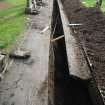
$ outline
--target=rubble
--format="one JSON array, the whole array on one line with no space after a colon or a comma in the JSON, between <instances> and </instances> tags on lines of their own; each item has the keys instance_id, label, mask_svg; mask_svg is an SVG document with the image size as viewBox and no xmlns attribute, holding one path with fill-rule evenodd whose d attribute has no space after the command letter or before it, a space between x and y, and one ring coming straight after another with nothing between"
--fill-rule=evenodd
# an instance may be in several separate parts
<instances>
[{"instance_id":1,"label":"rubble","mask_svg":"<svg viewBox=\"0 0 105 105\"><path fill-rule=\"evenodd\" d=\"M19 49L15 51L14 51L9 54L10 58L25 59L26 59L30 57L31 55L30 51L29 51L25 49Z\"/></svg>"}]
</instances>

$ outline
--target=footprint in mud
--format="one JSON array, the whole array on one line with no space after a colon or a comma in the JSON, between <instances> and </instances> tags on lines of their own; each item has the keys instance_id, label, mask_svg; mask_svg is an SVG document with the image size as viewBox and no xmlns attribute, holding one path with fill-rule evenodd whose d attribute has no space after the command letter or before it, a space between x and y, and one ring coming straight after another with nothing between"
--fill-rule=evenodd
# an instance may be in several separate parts
<instances>
[{"instance_id":1,"label":"footprint in mud","mask_svg":"<svg viewBox=\"0 0 105 105\"><path fill-rule=\"evenodd\" d=\"M15 105L15 102L12 102L11 104L7 101L5 101L1 104L4 105Z\"/></svg>"},{"instance_id":2,"label":"footprint in mud","mask_svg":"<svg viewBox=\"0 0 105 105\"><path fill-rule=\"evenodd\" d=\"M34 22L32 25L32 29L36 29L43 30L44 29L44 25L43 27L42 25L37 23L38 22Z\"/></svg>"},{"instance_id":3,"label":"footprint in mud","mask_svg":"<svg viewBox=\"0 0 105 105\"><path fill-rule=\"evenodd\" d=\"M15 105L14 101L11 105Z\"/></svg>"},{"instance_id":4,"label":"footprint in mud","mask_svg":"<svg viewBox=\"0 0 105 105\"><path fill-rule=\"evenodd\" d=\"M10 104L6 101L2 103L2 105L6 105Z\"/></svg>"},{"instance_id":5,"label":"footprint in mud","mask_svg":"<svg viewBox=\"0 0 105 105\"><path fill-rule=\"evenodd\" d=\"M10 97L14 97L15 95L16 94L12 93L11 92Z\"/></svg>"}]
</instances>

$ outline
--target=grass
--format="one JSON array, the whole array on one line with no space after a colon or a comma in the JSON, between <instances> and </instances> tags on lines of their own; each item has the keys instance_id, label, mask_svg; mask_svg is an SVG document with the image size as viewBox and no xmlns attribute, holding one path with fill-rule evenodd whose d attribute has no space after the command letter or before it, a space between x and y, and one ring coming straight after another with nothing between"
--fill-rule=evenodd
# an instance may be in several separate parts
<instances>
[{"instance_id":1,"label":"grass","mask_svg":"<svg viewBox=\"0 0 105 105\"><path fill-rule=\"evenodd\" d=\"M91 7L95 6L96 0L82 0L82 3L87 7ZM101 8L104 13L105 11L105 0L103 0L103 2Z\"/></svg>"},{"instance_id":2,"label":"grass","mask_svg":"<svg viewBox=\"0 0 105 105\"><path fill-rule=\"evenodd\" d=\"M0 1L0 2L4 3L3 2L11 6L8 6L10 7L0 9L0 49L4 49L9 47L10 46L15 43L17 36L20 35L25 28L25 18L26 18L24 14L24 10L26 3L25 5L26 1L27 0L3 0L5 1L1 0Z\"/></svg>"}]
</instances>

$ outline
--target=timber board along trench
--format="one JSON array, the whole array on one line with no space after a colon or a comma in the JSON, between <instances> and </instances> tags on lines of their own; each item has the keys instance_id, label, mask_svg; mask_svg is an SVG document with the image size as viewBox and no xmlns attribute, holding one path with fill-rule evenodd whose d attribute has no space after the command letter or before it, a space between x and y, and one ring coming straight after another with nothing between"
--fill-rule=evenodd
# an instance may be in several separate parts
<instances>
[{"instance_id":1,"label":"timber board along trench","mask_svg":"<svg viewBox=\"0 0 105 105\"><path fill-rule=\"evenodd\" d=\"M66 48L67 56L68 63L69 73L70 76L73 76L84 81L87 80L89 80L87 84L88 84L87 87L90 97L92 101L93 105L104 105L102 98L102 97L96 83L89 66L83 51L82 50L82 49L77 43L75 39L72 34L73 34L69 27L67 26L69 23L69 22L65 14L64 13L62 4L60 0L54 0L54 2L56 2L59 9L58 11L59 11L62 24L62 26L65 37L64 39L65 39Z\"/></svg>"}]
</instances>

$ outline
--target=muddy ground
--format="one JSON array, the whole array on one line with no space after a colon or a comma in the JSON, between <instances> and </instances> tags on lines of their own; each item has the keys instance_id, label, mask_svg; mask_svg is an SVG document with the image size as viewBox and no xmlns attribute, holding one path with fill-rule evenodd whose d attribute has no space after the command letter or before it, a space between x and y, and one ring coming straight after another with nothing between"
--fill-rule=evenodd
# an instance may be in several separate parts
<instances>
[{"instance_id":1,"label":"muddy ground","mask_svg":"<svg viewBox=\"0 0 105 105\"><path fill-rule=\"evenodd\" d=\"M29 26L29 27L24 34L24 38L22 38L23 40L18 44L20 45L16 47L22 48L20 47L25 48L31 51L31 56L30 58L25 60L19 59L17 59L13 60L13 63L11 67L6 73L2 81L0 81L0 105L47 105L48 103L48 70L49 54L50 36L50 29L43 33L40 32L48 26L50 27L51 18L52 0L43 0L43 1L45 4L40 10L39 14L31 16L32 18L31 23Z\"/></svg>"},{"instance_id":2,"label":"muddy ground","mask_svg":"<svg viewBox=\"0 0 105 105\"><path fill-rule=\"evenodd\" d=\"M72 27L73 31L74 31L74 35L78 42L79 42L84 46L85 46L87 53L90 59L94 66L94 68L95 78L98 84L98 86L102 93L103 97L105 97L104 90L105 92L105 14L97 7L95 7L87 8L82 5L79 0L62 0L63 6L64 6L64 10L66 13L70 23L80 23L84 25L80 26Z\"/></svg>"}]
</instances>

